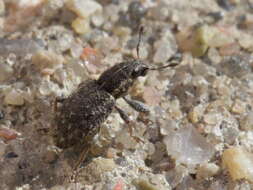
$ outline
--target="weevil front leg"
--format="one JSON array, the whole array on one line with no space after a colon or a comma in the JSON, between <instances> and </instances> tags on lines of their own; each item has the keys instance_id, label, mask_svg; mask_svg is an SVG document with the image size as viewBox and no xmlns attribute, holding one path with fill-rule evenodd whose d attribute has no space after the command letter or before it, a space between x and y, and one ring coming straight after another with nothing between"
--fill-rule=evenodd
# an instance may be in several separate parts
<instances>
[{"instance_id":1,"label":"weevil front leg","mask_svg":"<svg viewBox=\"0 0 253 190\"><path fill-rule=\"evenodd\" d=\"M146 117L149 112L150 114L150 111L147 105L139 101L130 99L126 97L123 97L123 98L126 102L129 105L135 110L139 112L140 112L139 116L144 116ZM142 122L148 124L146 123L153 122L148 119L146 119L144 120L139 118L143 118L141 117L137 117L142 121Z\"/></svg>"},{"instance_id":2,"label":"weevil front leg","mask_svg":"<svg viewBox=\"0 0 253 190\"><path fill-rule=\"evenodd\" d=\"M134 109L139 112L145 113L149 113L150 112L148 108L148 106L143 103L139 101L130 99L131 98L124 97L123 98L126 102L128 104Z\"/></svg>"},{"instance_id":3,"label":"weevil front leg","mask_svg":"<svg viewBox=\"0 0 253 190\"><path fill-rule=\"evenodd\" d=\"M125 112L120 108L116 106L115 107L115 108L118 112L120 116L125 122L127 124L128 124L130 136L138 142L140 142L144 143L144 141L138 137L134 136L133 133L133 126L134 124L127 114L126 112Z\"/></svg>"},{"instance_id":4,"label":"weevil front leg","mask_svg":"<svg viewBox=\"0 0 253 190\"><path fill-rule=\"evenodd\" d=\"M119 114L122 119L123 119L125 123L129 124L131 121L131 120L125 111L124 111L120 108L116 106L115 107L115 108Z\"/></svg>"}]
</instances>

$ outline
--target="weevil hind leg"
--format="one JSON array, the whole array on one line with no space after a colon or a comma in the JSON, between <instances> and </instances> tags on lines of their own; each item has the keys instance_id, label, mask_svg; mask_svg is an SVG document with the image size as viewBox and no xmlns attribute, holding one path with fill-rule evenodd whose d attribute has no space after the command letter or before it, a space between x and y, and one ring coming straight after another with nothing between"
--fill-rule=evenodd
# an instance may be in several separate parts
<instances>
[{"instance_id":1,"label":"weevil hind leg","mask_svg":"<svg viewBox=\"0 0 253 190\"><path fill-rule=\"evenodd\" d=\"M135 110L139 112L145 113L149 113L150 111L148 107L148 106L143 103L139 101L130 99L131 98L124 97L123 98L126 102L130 106Z\"/></svg>"},{"instance_id":2,"label":"weevil hind leg","mask_svg":"<svg viewBox=\"0 0 253 190\"><path fill-rule=\"evenodd\" d=\"M74 166L71 174L69 178L69 181L75 183L77 182L77 178L76 180L79 170L80 172L81 166L81 165L86 159L91 147L89 146L85 146L82 151L79 157L78 156L78 161L76 162Z\"/></svg>"},{"instance_id":3,"label":"weevil hind leg","mask_svg":"<svg viewBox=\"0 0 253 190\"><path fill-rule=\"evenodd\" d=\"M53 108L54 112L57 112L58 107L58 103L63 103L66 98L64 97L63 97L59 96L61 97L56 97L53 102Z\"/></svg>"}]
</instances>

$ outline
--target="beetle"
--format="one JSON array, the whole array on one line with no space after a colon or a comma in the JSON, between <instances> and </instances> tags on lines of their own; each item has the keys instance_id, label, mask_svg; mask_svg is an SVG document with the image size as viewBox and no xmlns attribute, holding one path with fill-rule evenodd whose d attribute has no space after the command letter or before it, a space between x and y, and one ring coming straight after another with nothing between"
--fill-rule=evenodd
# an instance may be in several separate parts
<instances>
[{"instance_id":1,"label":"beetle","mask_svg":"<svg viewBox=\"0 0 253 190\"><path fill-rule=\"evenodd\" d=\"M116 99L123 98L131 107L140 112L149 112L148 108L141 102L125 98L129 89L139 77L145 76L150 70L158 70L178 65L181 57L177 55L173 57L169 60L169 64L164 66L155 68L148 65L139 59L139 47L143 30L142 26L139 31L139 40L136 49L138 58L133 60L123 62L117 64L103 72L97 80L87 80L81 83L76 90L68 97L64 99L57 99L55 104L61 103L61 106L56 106L57 110L55 115L56 127L54 136L54 140L57 146L64 149L78 145L83 146L84 150L81 155L77 165L84 161L85 158L93 141L94 136L99 133L101 124L104 122L114 109L116 109L125 122L129 122L128 116L116 104Z\"/></svg>"}]
</instances>

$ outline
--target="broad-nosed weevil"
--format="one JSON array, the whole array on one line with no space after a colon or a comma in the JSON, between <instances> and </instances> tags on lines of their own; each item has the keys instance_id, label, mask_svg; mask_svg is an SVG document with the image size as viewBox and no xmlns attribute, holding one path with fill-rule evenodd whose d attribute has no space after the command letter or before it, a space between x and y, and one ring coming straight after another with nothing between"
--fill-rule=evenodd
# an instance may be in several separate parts
<instances>
[{"instance_id":1,"label":"broad-nosed weevil","mask_svg":"<svg viewBox=\"0 0 253 190\"><path fill-rule=\"evenodd\" d=\"M123 98L134 110L141 112L148 112L147 108L137 101L132 100L125 97L129 89L137 79L138 77L145 76L150 70L158 70L178 65L181 58L180 56L175 56L170 59L168 65L155 68L143 63L139 58L139 47L143 31L143 27L141 27L139 33L139 40L136 49L138 58L131 61L128 61L117 64L103 72L97 80L88 80L81 83L77 89L68 98L56 100L62 104L57 109L55 116L56 124L56 130L54 135L54 139L57 146L61 148L68 148L76 145L80 145L84 147L79 163L83 161L93 141L94 136L99 132L101 125L107 118L111 114L114 109L118 111L123 120L127 122L129 121L127 114L116 105L116 99Z\"/></svg>"}]
</instances>

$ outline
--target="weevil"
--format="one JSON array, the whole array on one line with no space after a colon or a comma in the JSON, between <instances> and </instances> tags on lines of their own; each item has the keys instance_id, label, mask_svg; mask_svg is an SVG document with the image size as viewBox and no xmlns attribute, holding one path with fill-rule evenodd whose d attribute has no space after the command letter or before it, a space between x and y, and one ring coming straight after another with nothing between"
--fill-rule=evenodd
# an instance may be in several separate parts
<instances>
[{"instance_id":1,"label":"weevil","mask_svg":"<svg viewBox=\"0 0 253 190\"><path fill-rule=\"evenodd\" d=\"M141 103L137 101L126 98L127 93L129 89L139 77L145 76L149 71L162 69L176 66L180 60L180 56L172 57L169 61L170 63L164 66L155 68L156 67L151 67L143 62L139 58L139 48L143 31L143 27L141 27L139 33L139 40L136 48L137 54L137 59L116 64L101 74L101 76L96 80L88 80L81 83L77 89L68 97L64 99L60 99L56 100L62 104L57 109L55 118L56 122L56 131L54 137L55 142L58 147L65 149L76 145L80 145L84 148L77 165L83 162L90 147L93 141L94 136L99 133L101 125L113 111L115 109L127 123L129 120L128 115L124 113L124 111L116 105L116 99L123 98L134 110L141 112L148 112L148 108Z\"/></svg>"}]
</instances>

